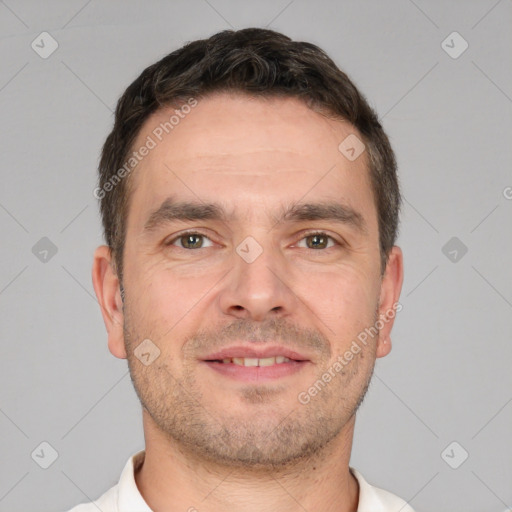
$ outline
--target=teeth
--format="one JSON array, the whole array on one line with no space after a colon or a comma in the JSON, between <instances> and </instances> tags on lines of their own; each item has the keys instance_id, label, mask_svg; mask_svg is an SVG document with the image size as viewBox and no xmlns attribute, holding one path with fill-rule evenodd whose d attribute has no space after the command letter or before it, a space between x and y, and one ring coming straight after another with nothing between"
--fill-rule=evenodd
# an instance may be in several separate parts
<instances>
[{"instance_id":1,"label":"teeth","mask_svg":"<svg viewBox=\"0 0 512 512\"><path fill-rule=\"evenodd\" d=\"M238 365L249 367L264 366L271 366L275 364L280 364L292 361L290 359L283 356L275 356L277 357L257 358L225 358L221 361L224 363L232 363Z\"/></svg>"}]
</instances>

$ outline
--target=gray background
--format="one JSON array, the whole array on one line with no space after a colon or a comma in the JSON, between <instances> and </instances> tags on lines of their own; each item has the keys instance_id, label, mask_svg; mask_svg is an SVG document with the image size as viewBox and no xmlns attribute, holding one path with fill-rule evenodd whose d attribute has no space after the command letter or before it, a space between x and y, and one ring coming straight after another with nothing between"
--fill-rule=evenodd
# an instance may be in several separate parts
<instances>
[{"instance_id":1,"label":"gray background","mask_svg":"<svg viewBox=\"0 0 512 512\"><path fill-rule=\"evenodd\" d=\"M401 495L419 512L500 512L512 506L512 333L512 136L512 4L510 0L446 1L395 0L391 2L276 0L236 2L232 0L152 1L87 1L45 2L8 0L0 3L0 66L1 156L0 223L2 234L0 277L1 350L0 367L0 512L57 511L98 496L116 482L128 456L144 447L140 408L124 362L109 354L104 327L89 275L94 250L103 241L96 199L92 196L100 147L113 122L112 110L119 95L143 68L184 43L231 27L266 26L320 45L352 77L377 110L397 152L405 201L399 241L405 256L405 278L390 356L377 361L374 379L358 417L351 463L372 483ZM60 47L44 60L30 46L43 30L49 32ZM470 46L457 58L452 58L441 45L456 30ZM39 466L52 453L47 448L30 455L45 440L60 456L46 471ZM50 239L58 253L43 253L45 241L33 248L43 236ZM444 44L459 52L463 41L451 38Z\"/></svg>"}]
</instances>

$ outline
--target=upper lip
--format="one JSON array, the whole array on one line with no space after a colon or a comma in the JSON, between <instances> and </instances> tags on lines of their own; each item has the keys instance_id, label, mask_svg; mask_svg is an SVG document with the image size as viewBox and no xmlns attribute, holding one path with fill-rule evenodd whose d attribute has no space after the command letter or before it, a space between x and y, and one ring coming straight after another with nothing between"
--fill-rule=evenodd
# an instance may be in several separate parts
<instances>
[{"instance_id":1,"label":"upper lip","mask_svg":"<svg viewBox=\"0 0 512 512\"><path fill-rule=\"evenodd\" d=\"M293 360L302 361L310 360L303 355L297 352L281 346L268 346L260 348L244 346L234 346L226 348L214 353L210 354L202 359L206 361L219 360L231 358L257 358L259 359L279 356L283 356Z\"/></svg>"}]
</instances>

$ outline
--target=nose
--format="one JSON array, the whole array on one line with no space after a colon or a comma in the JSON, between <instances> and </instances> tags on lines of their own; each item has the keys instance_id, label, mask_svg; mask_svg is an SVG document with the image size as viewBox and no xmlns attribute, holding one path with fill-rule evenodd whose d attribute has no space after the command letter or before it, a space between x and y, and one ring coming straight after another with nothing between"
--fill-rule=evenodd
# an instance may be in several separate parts
<instances>
[{"instance_id":1,"label":"nose","mask_svg":"<svg viewBox=\"0 0 512 512\"><path fill-rule=\"evenodd\" d=\"M291 287L292 277L286 263L277 252L269 248L264 249L254 260L240 256L243 252L238 253L234 251L232 271L228 273L227 279L219 295L219 303L223 313L239 318L263 321L269 317L288 316L295 310L298 304L298 298Z\"/></svg>"}]
</instances>

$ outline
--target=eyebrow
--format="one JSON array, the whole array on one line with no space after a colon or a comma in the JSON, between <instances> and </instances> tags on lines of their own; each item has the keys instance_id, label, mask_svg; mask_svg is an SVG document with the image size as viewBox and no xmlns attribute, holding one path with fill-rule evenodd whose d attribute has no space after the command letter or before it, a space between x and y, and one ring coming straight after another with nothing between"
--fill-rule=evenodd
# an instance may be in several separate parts
<instances>
[{"instance_id":1,"label":"eyebrow","mask_svg":"<svg viewBox=\"0 0 512 512\"><path fill-rule=\"evenodd\" d=\"M295 203L281 211L280 215L274 218L276 223L290 222L295 223L302 221L313 221L318 220L331 221L349 226L364 235L368 235L368 228L363 215L346 204L330 201L322 201L313 203ZM219 221L227 223L234 218L233 214L227 212L221 204L184 201L177 201L170 196L155 210L150 214L143 228L143 232L152 232L164 225L174 221L192 221L207 220Z\"/></svg>"}]
</instances>

